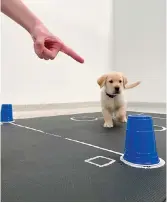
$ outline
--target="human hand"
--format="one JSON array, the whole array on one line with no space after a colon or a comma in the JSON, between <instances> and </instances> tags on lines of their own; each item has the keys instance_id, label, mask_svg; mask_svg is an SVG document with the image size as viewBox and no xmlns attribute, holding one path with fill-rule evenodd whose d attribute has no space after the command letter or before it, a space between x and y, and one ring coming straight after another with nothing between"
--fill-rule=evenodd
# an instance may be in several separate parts
<instances>
[{"instance_id":1,"label":"human hand","mask_svg":"<svg viewBox=\"0 0 167 203\"><path fill-rule=\"evenodd\" d=\"M34 43L34 48L35 52L39 58L47 60L52 60L56 57L59 52L60 51L71 57L78 62L83 63L84 63L84 59L82 58L70 48L63 43L60 39L49 32L46 28L46 27L41 24L35 26L31 33Z\"/></svg>"}]
</instances>

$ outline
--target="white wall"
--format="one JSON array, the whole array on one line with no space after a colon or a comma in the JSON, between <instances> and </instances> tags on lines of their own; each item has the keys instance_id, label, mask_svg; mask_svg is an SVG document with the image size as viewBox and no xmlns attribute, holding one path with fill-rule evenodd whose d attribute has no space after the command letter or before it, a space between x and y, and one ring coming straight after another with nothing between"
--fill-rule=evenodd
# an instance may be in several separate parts
<instances>
[{"instance_id":1,"label":"white wall","mask_svg":"<svg viewBox=\"0 0 167 203\"><path fill-rule=\"evenodd\" d=\"M127 92L127 97L129 101L152 102L166 102L165 92L166 76L165 69L166 71L165 50L166 25L165 18L166 18L165 11L165 0L114 0L114 66L115 70L123 71L128 77L130 82L141 80L142 82L141 86Z\"/></svg>"},{"instance_id":2,"label":"white wall","mask_svg":"<svg viewBox=\"0 0 167 203\"><path fill-rule=\"evenodd\" d=\"M2 103L25 104L54 103L80 102L91 101L99 101L99 88L96 82L98 76L111 70L111 40L112 36L111 31L111 24L112 20L111 16L112 8L112 0L29 0L25 0L25 2L29 7L46 25L49 29L80 54L85 60L85 64L80 64L65 55L61 54L53 61L45 61L38 59L34 53L32 41L30 37L25 30L4 15L3 14L1 19L2 29L1 36L2 44L1 67L2 79L1 77L2 87L1 93L2 97Z\"/></svg>"}]
</instances>

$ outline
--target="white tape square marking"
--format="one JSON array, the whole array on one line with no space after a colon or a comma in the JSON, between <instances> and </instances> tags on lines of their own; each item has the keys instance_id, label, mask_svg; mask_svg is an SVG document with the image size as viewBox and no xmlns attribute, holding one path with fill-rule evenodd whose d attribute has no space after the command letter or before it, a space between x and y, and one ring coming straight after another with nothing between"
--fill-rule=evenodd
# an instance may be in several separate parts
<instances>
[{"instance_id":1,"label":"white tape square marking","mask_svg":"<svg viewBox=\"0 0 167 203\"><path fill-rule=\"evenodd\" d=\"M109 157L99 156L95 156L97 157L90 158L84 161L86 162L93 165L100 167L100 168L103 167L113 164L116 160L108 158ZM108 160L108 162L104 164L101 165L94 162L92 162L92 160L96 160L97 159L104 159Z\"/></svg>"}]
</instances>

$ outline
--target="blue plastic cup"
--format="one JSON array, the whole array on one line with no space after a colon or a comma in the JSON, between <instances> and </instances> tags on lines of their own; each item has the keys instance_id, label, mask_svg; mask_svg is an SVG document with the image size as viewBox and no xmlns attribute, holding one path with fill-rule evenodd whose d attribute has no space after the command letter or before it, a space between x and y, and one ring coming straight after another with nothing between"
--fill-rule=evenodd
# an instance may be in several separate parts
<instances>
[{"instance_id":1,"label":"blue plastic cup","mask_svg":"<svg viewBox=\"0 0 167 203\"><path fill-rule=\"evenodd\" d=\"M151 116L143 115L129 115L128 118L127 124L126 135L125 145L124 154L122 158L125 162L140 165L150 166L152 165L159 164L160 160L158 156L156 145L155 133L154 131L153 120Z\"/></svg>"},{"instance_id":2,"label":"blue plastic cup","mask_svg":"<svg viewBox=\"0 0 167 203\"><path fill-rule=\"evenodd\" d=\"M12 104L2 104L1 109L1 122L4 123L12 122L13 120L13 111Z\"/></svg>"}]
</instances>

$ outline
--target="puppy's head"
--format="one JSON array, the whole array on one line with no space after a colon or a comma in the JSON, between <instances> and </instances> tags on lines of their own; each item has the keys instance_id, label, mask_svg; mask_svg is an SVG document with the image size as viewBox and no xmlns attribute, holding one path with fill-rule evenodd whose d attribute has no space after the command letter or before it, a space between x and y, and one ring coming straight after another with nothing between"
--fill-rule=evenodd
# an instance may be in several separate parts
<instances>
[{"instance_id":1,"label":"puppy's head","mask_svg":"<svg viewBox=\"0 0 167 203\"><path fill-rule=\"evenodd\" d=\"M98 77L97 83L99 84L100 88L104 87L108 94L119 94L124 90L125 86L127 83L128 82L126 77L125 76L124 77L122 73L118 72L111 72L113 73L102 75L99 79Z\"/></svg>"}]
</instances>

